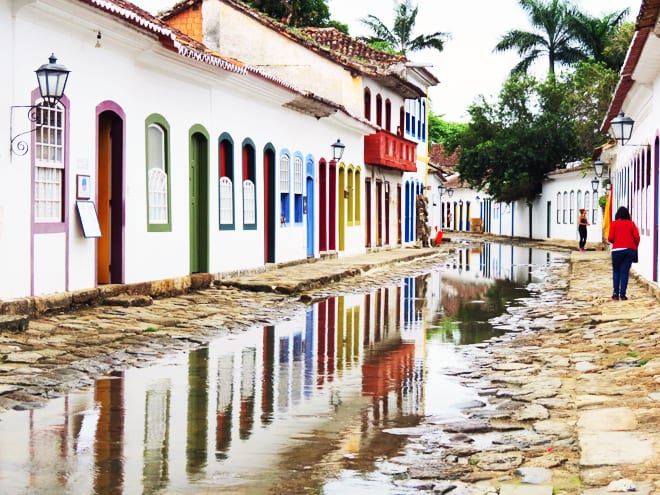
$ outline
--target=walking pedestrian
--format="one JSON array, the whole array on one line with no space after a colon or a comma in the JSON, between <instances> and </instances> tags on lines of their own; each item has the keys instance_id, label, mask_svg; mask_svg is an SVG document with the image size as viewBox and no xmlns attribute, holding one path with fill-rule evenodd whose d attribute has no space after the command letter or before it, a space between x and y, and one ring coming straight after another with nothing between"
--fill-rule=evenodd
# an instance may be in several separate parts
<instances>
[{"instance_id":1,"label":"walking pedestrian","mask_svg":"<svg viewBox=\"0 0 660 495\"><path fill-rule=\"evenodd\" d=\"M638 256L638 247L640 240L638 228L632 220L629 211L625 206L621 206L617 211L615 215L615 219L611 224L609 229L608 240L612 245L611 253L612 267L613 291L612 300L627 300L626 292L629 278L629 271L633 262L637 262Z\"/></svg>"},{"instance_id":2,"label":"walking pedestrian","mask_svg":"<svg viewBox=\"0 0 660 495\"><path fill-rule=\"evenodd\" d=\"M584 208L580 208L579 213L578 221L579 243L579 251L584 253L587 239L587 226L590 225L587 218L587 213Z\"/></svg>"}]
</instances>

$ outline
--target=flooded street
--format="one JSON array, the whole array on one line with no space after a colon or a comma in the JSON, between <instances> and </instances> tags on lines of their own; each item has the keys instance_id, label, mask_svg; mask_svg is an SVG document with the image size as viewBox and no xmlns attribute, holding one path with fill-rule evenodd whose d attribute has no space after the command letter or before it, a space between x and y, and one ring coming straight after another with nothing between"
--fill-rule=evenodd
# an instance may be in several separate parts
<instances>
[{"instance_id":1,"label":"flooded street","mask_svg":"<svg viewBox=\"0 0 660 495\"><path fill-rule=\"evenodd\" d=\"M510 330L506 323L506 309L533 298L548 264L562 262L562 255L528 248L481 242L461 248L449 263L429 266L428 272L370 292L340 295L320 301L276 324L229 332L198 349L157 359L149 367L133 368L97 380L92 390L68 394L48 402L44 408L3 413L0 423L0 484L3 493L156 494L232 493L237 494L281 493L310 494L408 493L394 486L386 461L405 452L407 438L383 430L419 425L427 416L445 420L460 419L466 403L484 399L455 379L455 372L470 365L464 357L470 345L483 343Z\"/></svg>"}]
</instances>

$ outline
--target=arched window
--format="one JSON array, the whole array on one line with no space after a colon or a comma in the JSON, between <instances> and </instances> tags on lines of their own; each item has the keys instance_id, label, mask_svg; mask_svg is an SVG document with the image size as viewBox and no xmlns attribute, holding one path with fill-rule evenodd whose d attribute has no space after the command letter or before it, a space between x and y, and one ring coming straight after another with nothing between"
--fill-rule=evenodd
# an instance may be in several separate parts
<instances>
[{"instance_id":1,"label":"arched window","mask_svg":"<svg viewBox=\"0 0 660 495\"><path fill-rule=\"evenodd\" d=\"M162 116L154 114L146 120L146 137L147 143L146 147L147 189L148 231L171 231L170 214L169 183L169 126Z\"/></svg>"},{"instance_id":2,"label":"arched window","mask_svg":"<svg viewBox=\"0 0 660 495\"><path fill-rule=\"evenodd\" d=\"M230 230L235 228L234 176L233 140L227 134L223 134L219 140L219 228L222 230Z\"/></svg>"},{"instance_id":3,"label":"arched window","mask_svg":"<svg viewBox=\"0 0 660 495\"><path fill-rule=\"evenodd\" d=\"M371 93L369 88L365 88L364 93L364 118L370 121L371 119Z\"/></svg>"},{"instance_id":4,"label":"arched window","mask_svg":"<svg viewBox=\"0 0 660 495\"><path fill-rule=\"evenodd\" d=\"M562 223L565 224L567 223L568 216L568 193L564 191L563 195L562 210Z\"/></svg>"},{"instance_id":5,"label":"arched window","mask_svg":"<svg viewBox=\"0 0 660 495\"><path fill-rule=\"evenodd\" d=\"M571 224L575 223L575 209L576 205L575 200L575 192L571 190L570 194L569 211L569 224Z\"/></svg>"},{"instance_id":6,"label":"arched window","mask_svg":"<svg viewBox=\"0 0 660 495\"><path fill-rule=\"evenodd\" d=\"M294 221L297 223L303 223L303 159L301 155L297 154L294 156L293 171L294 216Z\"/></svg>"},{"instance_id":7,"label":"arched window","mask_svg":"<svg viewBox=\"0 0 660 495\"><path fill-rule=\"evenodd\" d=\"M382 96L379 94L377 94L376 99L376 124L380 127L382 127Z\"/></svg>"},{"instance_id":8,"label":"arched window","mask_svg":"<svg viewBox=\"0 0 660 495\"><path fill-rule=\"evenodd\" d=\"M280 158L280 212L281 210L280 220L281 226L290 223L290 158L287 152L283 152Z\"/></svg>"},{"instance_id":9,"label":"arched window","mask_svg":"<svg viewBox=\"0 0 660 495\"><path fill-rule=\"evenodd\" d=\"M256 162L255 148L251 140L246 140L243 144L242 152L243 178L243 229L250 230L256 229Z\"/></svg>"},{"instance_id":10,"label":"arched window","mask_svg":"<svg viewBox=\"0 0 660 495\"><path fill-rule=\"evenodd\" d=\"M348 192L347 217L348 225L354 225L354 201L355 197L354 192L354 169L352 165L348 167L347 178L347 188Z\"/></svg>"},{"instance_id":11,"label":"arched window","mask_svg":"<svg viewBox=\"0 0 660 495\"><path fill-rule=\"evenodd\" d=\"M359 167L355 169L354 188L355 191L354 212L355 225L359 225L361 222L361 171Z\"/></svg>"},{"instance_id":12,"label":"arched window","mask_svg":"<svg viewBox=\"0 0 660 495\"><path fill-rule=\"evenodd\" d=\"M391 113L392 113L391 103L390 99L386 99L385 104L385 129L389 132L391 132L391 121L392 117Z\"/></svg>"},{"instance_id":13,"label":"arched window","mask_svg":"<svg viewBox=\"0 0 660 495\"><path fill-rule=\"evenodd\" d=\"M559 191L557 194L556 203L556 223L558 224L562 223L562 219L561 221L562 215L561 213L562 209L562 195Z\"/></svg>"}]
</instances>

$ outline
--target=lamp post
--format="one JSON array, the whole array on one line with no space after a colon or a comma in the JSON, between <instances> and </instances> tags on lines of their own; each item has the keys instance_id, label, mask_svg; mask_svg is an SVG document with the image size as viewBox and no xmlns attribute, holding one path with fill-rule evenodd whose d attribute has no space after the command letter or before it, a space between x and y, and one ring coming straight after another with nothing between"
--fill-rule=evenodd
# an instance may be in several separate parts
<instances>
[{"instance_id":1,"label":"lamp post","mask_svg":"<svg viewBox=\"0 0 660 495\"><path fill-rule=\"evenodd\" d=\"M596 177L600 179L603 175L603 174L606 169L606 164L599 158L594 161L593 166Z\"/></svg>"},{"instance_id":2,"label":"lamp post","mask_svg":"<svg viewBox=\"0 0 660 495\"><path fill-rule=\"evenodd\" d=\"M595 178L591 180L591 183L592 191L595 195L598 191L600 182L598 178Z\"/></svg>"},{"instance_id":3,"label":"lamp post","mask_svg":"<svg viewBox=\"0 0 660 495\"><path fill-rule=\"evenodd\" d=\"M35 71L37 78L41 100L39 104L27 106L10 106L10 154L25 155L28 150L28 146L27 142L23 140L17 141L20 136L34 132L43 126L46 122L40 122L31 129L13 136L13 115L14 109L21 108L26 108L29 122L37 123L39 117L38 110L45 106L52 107L56 106L63 96L70 71L65 66L57 63L57 59L54 54L50 55L48 63L42 65Z\"/></svg>"},{"instance_id":4,"label":"lamp post","mask_svg":"<svg viewBox=\"0 0 660 495\"><path fill-rule=\"evenodd\" d=\"M343 155L343 153L345 149L345 145L341 142L339 138L338 138L336 142L331 145L332 151L333 160L336 162L340 161Z\"/></svg>"},{"instance_id":5,"label":"lamp post","mask_svg":"<svg viewBox=\"0 0 660 495\"><path fill-rule=\"evenodd\" d=\"M630 140L634 124L634 120L626 116L622 110L617 117L611 120L610 127L613 137L617 141L623 146Z\"/></svg>"},{"instance_id":6,"label":"lamp post","mask_svg":"<svg viewBox=\"0 0 660 495\"><path fill-rule=\"evenodd\" d=\"M439 198L440 208L440 230L443 230L444 225L442 197L445 192L450 199L453 194L453 189L447 187L441 183L438 187Z\"/></svg>"}]
</instances>

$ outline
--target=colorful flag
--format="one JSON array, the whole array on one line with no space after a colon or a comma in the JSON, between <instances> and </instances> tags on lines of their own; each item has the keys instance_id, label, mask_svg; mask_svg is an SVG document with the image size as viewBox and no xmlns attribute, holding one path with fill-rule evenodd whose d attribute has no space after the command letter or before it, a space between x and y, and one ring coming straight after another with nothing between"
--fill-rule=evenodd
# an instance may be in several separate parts
<instances>
[{"instance_id":1,"label":"colorful flag","mask_svg":"<svg viewBox=\"0 0 660 495\"><path fill-rule=\"evenodd\" d=\"M606 197L606 202L603 215L603 235L605 240L607 240L609 235L609 231L611 222L611 214L612 204L611 206L612 198L612 188L610 187Z\"/></svg>"}]
</instances>

